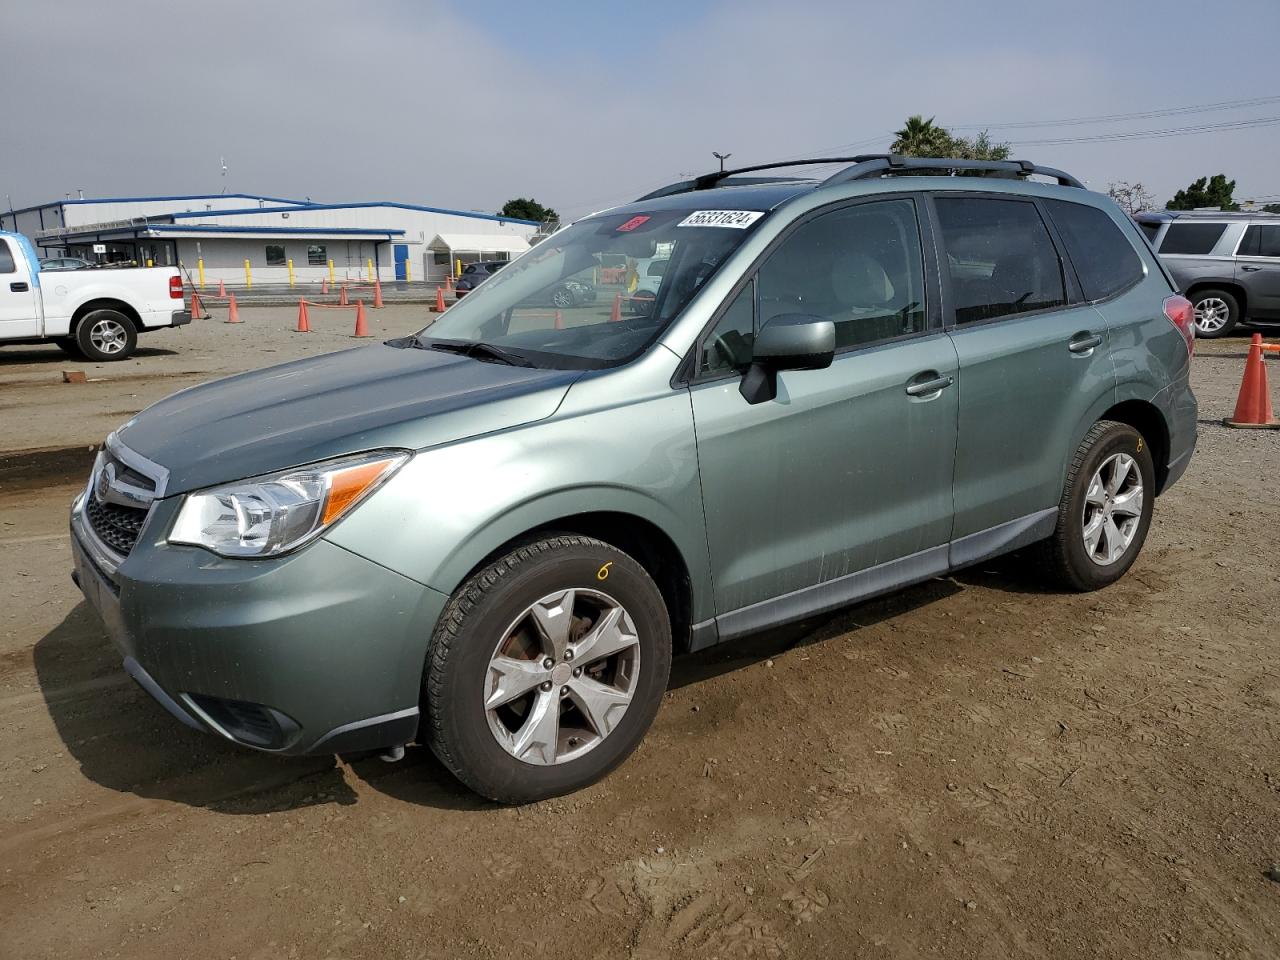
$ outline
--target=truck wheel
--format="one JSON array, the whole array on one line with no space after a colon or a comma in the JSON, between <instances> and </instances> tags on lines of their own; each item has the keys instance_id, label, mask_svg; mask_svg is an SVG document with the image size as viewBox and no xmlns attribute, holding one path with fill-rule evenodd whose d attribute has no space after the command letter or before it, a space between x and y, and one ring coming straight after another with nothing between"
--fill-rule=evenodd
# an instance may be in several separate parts
<instances>
[{"instance_id":1,"label":"truck wheel","mask_svg":"<svg viewBox=\"0 0 1280 960\"><path fill-rule=\"evenodd\" d=\"M1139 432L1127 424L1105 420L1095 423L1078 448L1069 469L1054 534L1041 544L1043 565L1052 579L1071 589L1084 592L1099 589L1117 581L1136 560L1147 535L1152 516L1155 492L1154 471L1150 449Z\"/></svg>"},{"instance_id":2,"label":"truck wheel","mask_svg":"<svg viewBox=\"0 0 1280 960\"><path fill-rule=\"evenodd\" d=\"M575 791L599 780L623 762L641 741L658 710L668 679L671 657L671 627L663 597L646 571L629 555L599 540L575 535L550 536L516 548L469 579L452 595L432 638L424 682L426 726L430 746L445 766L474 791L502 803L526 803Z\"/></svg>"},{"instance_id":3,"label":"truck wheel","mask_svg":"<svg viewBox=\"0 0 1280 960\"><path fill-rule=\"evenodd\" d=\"M75 357L83 357L74 338L66 337L54 338L54 344L67 355Z\"/></svg>"},{"instance_id":4,"label":"truck wheel","mask_svg":"<svg viewBox=\"0 0 1280 960\"><path fill-rule=\"evenodd\" d=\"M98 362L122 360L134 353L137 341L137 331L132 321L117 310L101 309L90 312L79 321L75 333L75 341L80 351L87 359Z\"/></svg>"},{"instance_id":5,"label":"truck wheel","mask_svg":"<svg viewBox=\"0 0 1280 960\"><path fill-rule=\"evenodd\" d=\"M1197 337L1209 339L1226 336L1235 328L1240 319L1240 310L1236 298L1228 291L1216 289L1205 289L1196 292L1192 298L1194 310L1194 324Z\"/></svg>"}]
</instances>

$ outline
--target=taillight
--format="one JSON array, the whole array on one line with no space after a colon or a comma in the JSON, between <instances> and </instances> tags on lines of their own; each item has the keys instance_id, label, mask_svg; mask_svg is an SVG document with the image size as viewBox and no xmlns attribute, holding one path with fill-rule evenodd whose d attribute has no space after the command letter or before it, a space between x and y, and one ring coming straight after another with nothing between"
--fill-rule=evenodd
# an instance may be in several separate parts
<instances>
[{"instance_id":1,"label":"taillight","mask_svg":"<svg viewBox=\"0 0 1280 960\"><path fill-rule=\"evenodd\" d=\"M184 292L183 282L180 276L172 276L169 280L169 294L171 299L184 299Z\"/></svg>"},{"instance_id":2,"label":"taillight","mask_svg":"<svg viewBox=\"0 0 1280 960\"><path fill-rule=\"evenodd\" d=\"M1174 295L1165 299L1163 305L1164 314L1182 335L1186 343L1189 355L1194 353L1195 334L1194 317L1194 307L1188 299L1180 295Z\"/></svg>"}]
</instances>

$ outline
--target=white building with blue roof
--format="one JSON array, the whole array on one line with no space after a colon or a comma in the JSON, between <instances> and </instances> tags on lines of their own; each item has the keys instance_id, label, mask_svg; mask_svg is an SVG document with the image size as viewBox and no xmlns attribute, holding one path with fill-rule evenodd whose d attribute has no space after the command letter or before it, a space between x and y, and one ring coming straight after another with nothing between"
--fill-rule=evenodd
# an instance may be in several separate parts
<instances>
[{"instance_id":1,"label":"white building with blue roof","mask_svg":"<svg viewBox=\"0 0 1280 960\"><path fill-rule=\"evenodd\" d=\"M349 203L320 203L249 194L154 197L74 198L0 213L0 228L26 234L45 257L78 256L91 261L131 261L182 266L198 282L202 267L206 285L221 280L230 285L288 283L291 270L295 282L317 282L332 275L335 280L368 280L370 265L379 280L440 281L462 261L510 259L527 249L540 224L496 215L389 201Z\"/></svg>"}]
</instances>

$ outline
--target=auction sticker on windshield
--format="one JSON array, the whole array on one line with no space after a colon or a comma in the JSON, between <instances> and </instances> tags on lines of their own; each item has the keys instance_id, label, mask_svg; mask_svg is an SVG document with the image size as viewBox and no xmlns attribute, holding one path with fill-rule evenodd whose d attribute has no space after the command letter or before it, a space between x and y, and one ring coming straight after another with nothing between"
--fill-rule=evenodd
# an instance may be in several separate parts
<instances>
[{"instance_id":1,"label":"auction sticker on windshield","mask_svg":"<svg viewBox=\"0 0 1280 960\"><path fill-rule=\"evenodd\" d=\"M676 226L683 227L721 227L739 229L744 229L764 215L762 211L714 210L699 210L690 214Z\"/></svg>"}]
</instances>

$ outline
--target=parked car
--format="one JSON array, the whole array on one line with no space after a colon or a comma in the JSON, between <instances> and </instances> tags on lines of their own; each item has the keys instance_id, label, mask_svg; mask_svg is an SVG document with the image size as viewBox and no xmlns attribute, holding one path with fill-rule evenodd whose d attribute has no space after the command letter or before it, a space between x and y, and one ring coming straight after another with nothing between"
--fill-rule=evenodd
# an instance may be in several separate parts
<instances>
[{"instance_id":1,"label":"parked car","mask_svg":"<svg viewBox=\"0 0 1280 960\"><path fill-rule=\"evenodd\" d=\"M1280 324L1280 215L1263 213L1192 211L1138 213L1135 218L1186 297L1193 302L1197 335L1206 338L1222 337L1232 332L1239 324L1268 325Z\"/></svg>"},{"instance_id":2,"label":"parked car","mask_svg":"<svg viewBox=\"0 0 1280 960\"><path fill-rule=\"evenodd\" d=\"M53 272L91 268L95 265L89 261L80 258L65 257L61 258L47 258L39 261L40 271L45 272Z\"/></svg>"},{"instance_id":3,"label":"parked car","mask_svg":"<svg viewBox=\"0 0 1280 960\"><path fill-rule=\"evenodd\" d=\"M378 750L395 760L408 742L424 742L465 785L501 802L523 802L576 790L616 769L639 743L660 707L673 656L816 615L1021 548L1033 550L1054 582L1081 592L1114 584L1139 556L1158 497L1186 471L1196 440L1197 405L1189 385L1193 314L1131 219L1067 174L1024 163L865 157L823 182L798 179L740 187L718 173L585 218L513 262L417 335L206 383L154 404L110 435L71 514L75 575L135 679L183 724L276 755ZM528 305L595 274L605 256L652 257L660 244L671 256L648 314L563 325ZM994 177L912 176L941 166Z\"/></svg>"},{"instance_id":4,"label":"parked car","mask_svg":"<svg viewBox=\"0 0 1280 960\"><path fill-rule=\"evenodd\" d=\"M489 277L507 265L511 261L503 260L496 261L479 261L466 264L461 275L455 285L455 294L457 298L462 298Z\"/></svg>"},{"instance_id":5,"label":"parked car","mask_svg":"<svg viewBox=\"0 0 1280 960\"><path fill-rule=\"evenodd\" d=\"M22 234L0 232L0 344L52 342L66 352L95 361L124 360L134 352L140 332L189 324L191 316L185 305L183 284L176 268L158 267L127 270L58 271L43 284L40 279L42 271L30 241Z\"/></svg>"}]
</instances>

